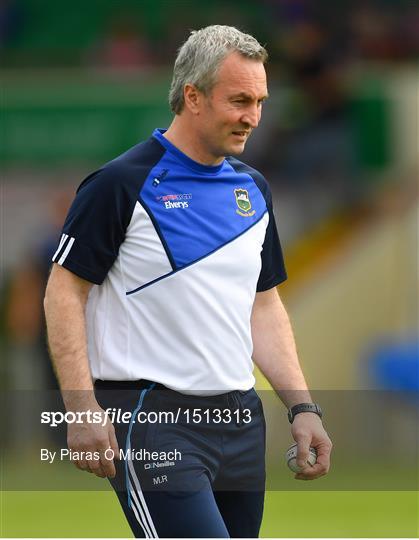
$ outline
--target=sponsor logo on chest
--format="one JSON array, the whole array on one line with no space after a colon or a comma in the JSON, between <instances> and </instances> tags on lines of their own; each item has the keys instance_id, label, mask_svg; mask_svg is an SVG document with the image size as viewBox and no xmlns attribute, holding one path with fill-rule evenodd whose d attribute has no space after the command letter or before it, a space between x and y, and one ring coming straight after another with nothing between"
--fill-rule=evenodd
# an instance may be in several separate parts
<instances>
[{"instance_id":1,"label":"sponsor logo on chest","mask_svg":"<svg viewBox=\"0 0 419 540\"><path fill-rule=\"evenodd\" d=\"M163 204L165 209L169 210L174 209L187 209L192 198L192 193L184 193L182 194L170 194L159 196L158 195L157 200Z\"/></svg>"}]
</instances>

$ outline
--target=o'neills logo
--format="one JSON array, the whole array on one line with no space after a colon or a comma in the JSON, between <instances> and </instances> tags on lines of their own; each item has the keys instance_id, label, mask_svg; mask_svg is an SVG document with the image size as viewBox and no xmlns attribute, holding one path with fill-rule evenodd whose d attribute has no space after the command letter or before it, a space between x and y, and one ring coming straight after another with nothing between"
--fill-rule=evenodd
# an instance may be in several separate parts
<instances>
[{"instance_id":1,"label":"o'neills logo","mask_svg":"<svg viewBox=\"0 0 419 540\"><path fill-rule=\"evenodd\" d=\"M250 217L255 214L255 210L250 211L252 207L251 204L248 192L246 189L238 188L234 190L236 202L239 209L236 209L236 213L244 217Z\"/></svg>"}]
</instances>

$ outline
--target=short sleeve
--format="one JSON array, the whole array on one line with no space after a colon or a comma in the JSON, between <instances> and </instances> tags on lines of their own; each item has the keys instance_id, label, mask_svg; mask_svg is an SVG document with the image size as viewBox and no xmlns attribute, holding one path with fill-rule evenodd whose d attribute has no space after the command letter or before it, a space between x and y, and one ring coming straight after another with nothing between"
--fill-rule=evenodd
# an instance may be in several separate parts
<instances>
[{"instance_id":1,"label":"short sleeve","mask_svg":"<svg viewBox=\"0 0 419 540\"><path fill-rule=\"evenodd\" d=\"M266 232L261 254L262 262L262 266L257 285L257 292L268 290L276 286L287 279L287 277L282 250L273 211L271 198L269 197L267 201L267 205L269 216L269 221Z\"/></svg>"},{"instance_id":2,"label":"short sleeve","mask_svg":"<svg viewBox=\"0 0 419 540\"><path fill-rule=\"evenodd\" d=\"M118 176L118 172L109 167L94 172L85 179L78 189L65 221L59 243L53 256L52 261L64 267L84 279L96 284L102 283L118 255L119 248L125 237L126 230L133 210L133 205L124 189L124 184Z\"/></svg>"}]
</instances>

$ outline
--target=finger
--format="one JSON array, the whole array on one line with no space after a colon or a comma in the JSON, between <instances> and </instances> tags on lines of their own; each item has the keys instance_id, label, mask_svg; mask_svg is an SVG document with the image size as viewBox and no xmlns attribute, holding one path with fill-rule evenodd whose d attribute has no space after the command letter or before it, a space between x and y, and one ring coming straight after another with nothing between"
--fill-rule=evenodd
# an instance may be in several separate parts
<instances>
[{"instance_id":1,"label":"finger","mask_svg":"<svg viewBox=\"0 0 419 540\"><path fill-rule=\"evenodd\" d=\"M104 474L110 478L114 478L116 474L116 471L113 459L110 459L109 453L101 452L100 459L101 466L104 473Z\"/></svg>"},{"instance_id":2,"label":"finger","mask_svg":"<svg viewBox=\"0 0 419 540\"><path fill-rule=\"evenodd\" d=\"M74 460L71 460L74 466L79 469L82 470L83 470L81 465L80 465L79 461L72 459Z\"/></svg>"},{"instance_id":3,"label":"finger","mask_svg":"<svg viewBox=\"0 0 419 540\"><path fill-rule=\"evenodd\" d=\"M296 461L298 466L303 470L307 465L308 460L309 456L310 438L306 436L301 436L296 439L297 445L297 454Z\"/></svg>"},{"instance_id":4,"label":"finger","mask_svg":"<svg viewBox=\"0 0 419 540\"><path fill-rule=\"evenodd\" d=\"M332 447L331 443L327 441L322 441L316 445L317 456L316 461L316 465L318 465L322 468L324 473L328 472L330 468L330 459Z\"/></svg>"},{"instance_id":5,"label":"finger","mask_svg":"<svg viewBox=\"0 0 419 540\"><path fill-rule=\"evenodd\" d=\"M314 476L302 473L297 473L294 478L297 480L301 480L310 481L318 479L325 475L327 473L323 473L315 475Z\"/></svg>"},{"instance_id":6,"label":"finger","mask_svg":"<svg viewBox=\"0 0 419 540\"><path fill-rule=\"evenodd\" d=\"M326 453L321 453L319 452L317 456L317 460L315 466L321 471L325 474L329 471L330 467L330 452Z\"/></svg>"},{"instance_id":7,"label":"finger","mask_svg":"<svg viewBox=\"0 0 419 540\"><path fill-rule=\"evenodd\" d=\"M98 458L97 460L90 460L87 462L89 468L92 473L99 477L103 478L107 477L102 467L101 462Z\"/></svg>"},{"instance_id":8,"label":"finger","mask_svg":"<svg viewBox=\"0 0 419 540\"><path fill-rule=\"evenodd\" d=\"M101 449L100 456L100 461L102 469L106 476L113 479L116 475L116 471L114 461L116 454L114 449L111 444L107 444L108 446ZM111 424L111 430L109 434L109 443L111 442L111 436L113 431L113 427ZM118 451L119 454L119 448Z\"/></svg>"},{"instance_id":9,"label":"finger","mask_svg":"<svg viewBox=\"0 0 419 540\"><path fill-rule=\"evenodd\" d=\"M77 467L82 470L90 473L91 471L88 464L86 460L82 459L74 461L74 462Z\"/></svg>"},{"instance_id":10,"label":"finger","mask_svg":"<svg viewBox=\"0 0 419 540\"><path fill-rule=\"evenodd\" d=\"M316 464L312 466L310 465L306 466L303 470L296 474L295 478L298 479L308 480L312 480L320 477L326 474L328 472L327 471L324 466L318 463L316 463Z\"/></svg>"}]
</instances>

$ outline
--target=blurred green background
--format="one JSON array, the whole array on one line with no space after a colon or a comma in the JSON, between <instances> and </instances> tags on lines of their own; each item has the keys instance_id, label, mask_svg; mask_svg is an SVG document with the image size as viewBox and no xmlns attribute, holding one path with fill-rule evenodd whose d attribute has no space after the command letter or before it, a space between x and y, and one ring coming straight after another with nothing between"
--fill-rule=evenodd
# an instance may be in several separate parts
<instances>
[{"instance_id":1,"label":"blurred green background","mask_svg":"<svg viewBox=\"0 0 419 540\"><path fill-rule=\"evenodd\" d=\"M79 183L91 171L171 121L167 96L176 50L192 30L210 24L231 24L256 36L269 50L268 78L270 95L258 130L250 140L242 159L260 170L270 182L289 278L279 291L289 311L296 336L300 358L310 386L326 410L325 421L335 443L335 461L330 477L308 485L294 482L282 464L284 451L291 441L282 406L268 396L264 401L268 425L268 459L271 482L261 535L271 537L407 537L418 536L418 274L418 166L419 10L416 0L355 0L336 3L325 0L211 0L199 6L190 0L78 0L59 2L48 0L3 0L0 6L1 100L0 160L1 166L0 391L15 392L12 402L2 409L0 535L8 537L131 536L113 493L96 488L96 480L67 469L48 469L49 480L56 478L69 491L34 490L39 477L39 447L60 445L64 438L43 431L27 410L49 406L45 389L56 387L48 361L41 304L51 258L67 208ZM259 373L256 384L261 391L269 387ZM33 398L25 407L21 396L31 390Z\"/></svg>"}]
</instances>

